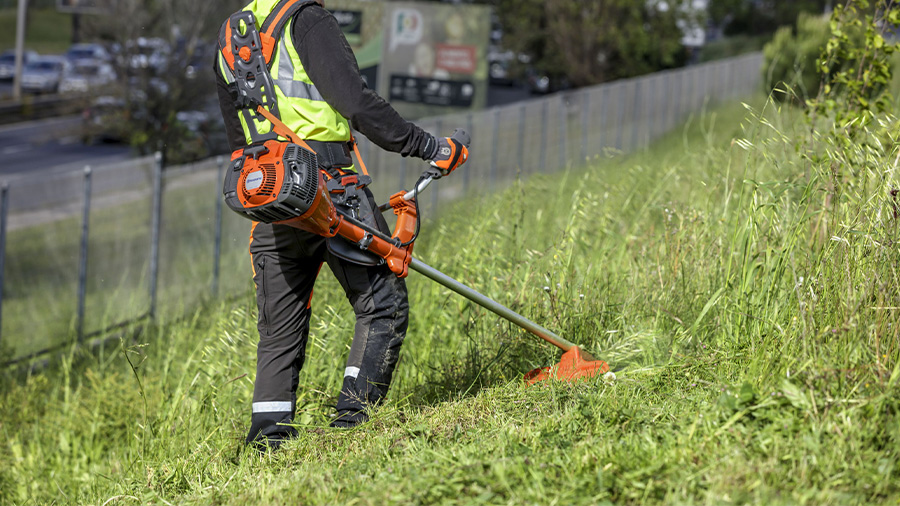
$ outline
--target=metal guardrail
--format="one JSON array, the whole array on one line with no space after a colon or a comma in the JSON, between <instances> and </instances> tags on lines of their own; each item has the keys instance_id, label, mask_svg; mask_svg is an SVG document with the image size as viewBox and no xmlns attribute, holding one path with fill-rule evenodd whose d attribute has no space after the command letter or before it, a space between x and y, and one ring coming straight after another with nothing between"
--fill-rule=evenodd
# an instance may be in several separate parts
<instances>
[{"instance_id":1,"label":"metal guardrail","mask_svg":"<svg viewBox=\"0 0 900 506\"><path fill-rule=\"evenodd\" d=\"M45 97L35 96L27 96L20 101L8 100L0 101L0 124L9 124L29 120L33 120L71 114L81 109L84 98L54 95Z\"/></svg>"}]
</instances>

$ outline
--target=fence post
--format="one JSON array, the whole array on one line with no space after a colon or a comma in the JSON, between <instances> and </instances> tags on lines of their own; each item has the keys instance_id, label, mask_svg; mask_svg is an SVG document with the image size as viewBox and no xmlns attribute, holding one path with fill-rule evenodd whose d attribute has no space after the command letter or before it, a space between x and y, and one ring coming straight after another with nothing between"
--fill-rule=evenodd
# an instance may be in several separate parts
<instances>
[{"instance_id":1,"label":"fence post","mask_svg":"<svg viewBox=\"0 0 900 506\"><path fill-rule=\"evenodd\" d=\"M545 99L542 101L541 116L541 127L540 150L540 159L539 164L541 173L546 173L546 160L547 138L547 131L548 111L549 101Z\"/></svg>"},{"instance_id":2,"label":"fence post","mask_svg":"<svg viewBox=\"0 0 900 506\"><path fill-rule=\"evenodd\" d=\"M473 126L473 117L472 113L468 113L466 121L467 132L470 136L473 140L475 137ZM470 170L463 170L463 194L468 195L469 182L470 176Z\"/></svg>"},{"instance_id":3,"label":"fence post","mask_svg":"<svg viewBox=\"0 0 900 506\"><path fill-rule=\"evenodd\" d=\"M597 115L598 121L596 121L598 130L597 137L597 143L599 150L597 154L601 156L604 155L607 146L608 138L606 125L610 123L604 120L609 111L609 85L603 84L601 85L600 98L600 107Z\"/></svg>"},{"instance_id":4,"label":"fence post","mask_svg":"<svg viewBox=\"0 0 900 506\"><path fill-rule=\"evenodd\" d=\"M613 103L617 104L616 109L615 134L615 149L618 151L624 151L624 123L625 111L624 113L625 103L622 93L623 87L618 84L614 84L617 93L616 98Z\"/></svg>"},{"instance_id":5,"label":"fence post","mask_svg":"<svg viewBox=\"0 0 900 506\"><path fill-rule=\"evenodd\" d=\"M524 173L524 148L526 144L525 136L526 110L524 103L519 109L519 124L517 144L518 148L517 159L519 173Z\"/></svg>"},{"instance_id":6,"label":"fence post","mask_svg":"<svg viewBox=\"0 0 900 506\"><path fill-rule=\"evenodd\" d=\"M735 86L735 73L736 61L732 59L728 64L727 76L728 78L727 93L726 93L729 100L733 99L736 93Z\"/></svg>"},{"instance_id":7,"label":"fence post","mask_svg":"<svg viewBox=\"0 0 900 506\"><path fill-rule=\"evenodd\" d=\"M585 163L588 157L587 152L588 139L589 121L591 103L590 98L590 90L585 90L583 94L582 115L582 130L581 163Z\"/></svg>"},{"instance_id":8,"label":"fence post","mask_svg":"<svg viewBox=\"0 0 900 506\"><path fill-rule=\"evenodd\" d=\"M217 176L216 180L218 184L214 185L215 191L215 236L212 281L211 292L214 297L218 295L219 287L221 247L223 220L223 198L220 193L220 186L224 178L224 158L220 155L216 157Z\"/></svg>"},{"instance_id":9,"label":"fence post","mask_svg":"<svg viewBox=\"0 0 900 506\"><path fill-rule=\"evenodd\" d=\"M159 248L161 221L162 193L162 154L158 151L155 155L152 204L151 225L150 264L149 281L150 285L149 290L150 300L149 317L152 319L156 317L159 262Z\"/></svg>"},{"instance_id":10,"label":"fence post","mask_svg":"<svg viewBox=\"0 0 900 506\"><path fill-rule=\"evenodd\" d=\"M407 165L408 161L407 157L402 157L400 161L399 183L395 188L407 188L403 185L406 185L408 168Z\"/></svg>"},{"instance_id":11,"label":"fence post","mask_svg":"<svg viewBox=\"0 0 900 506\"><path fill-rule=\"evenodd\" d=\"M639 138L640 133L639 130L639 112L641 105L642 84L641 79L637 79L633 88L634 90L634 97L632 115L632 133L628 151L636 150L639 146L640 141Z\"/></svg>"},{"instance_id":12,"label":"fence post","mask_svg":"<svg viewBox=\"0 0 900 506\"><path fill-rule=\"evenodd\" d=\"M677 113L675 106L676 97L680 97L682 88L681 79L681 72L675 71L666 78L670 82L663 89L671 92L668 94L669 100L666 101L666 112L667 120L665 124L665 130L668 131L677 123ZM677 83L678 93L673 92L673 91ZM675 79L676 75L679 79ZM668 85L670 83L671 87Z\"/></svg>"},{"instance_id":13,"label":"fence post","mask_svg":"<svg viewBox=\"0 0 900 506\"><path fill-rule=\"evenodd\" d=\"M657 123L654 117L657 105L656 100L657 76L649 76L647 79L648 88L647 99L644 104L643 111L643 131L641 149L647 149L654 134L654 127Z\"/></svg>"},{"instance_id":14,"label":"fence post","mask_svg":"<svg viewBox=\"0 0 900 506\"><path fill-rule=\"evenodd\" d=\"M77 311L76 327L78 344L81 344L84 337L84 328L86 297L86 291L89 245L89 226L91 202L92 171L89 165L84 168L84 182L83 187L84 191L82 231L80 247Z\"/></svg>"},{"instance_id":15,"label":"fence post","mask_svg":"<svg viewBox=\"0 0 900 506\"><path fill-rule=\"evenodd\" d=\"M561 124L559 149L560 157L560 169L565 169L567 165L567 128L568 112L565 95L560 93L560 120Z\"/></svg>"},{"instance_id":16,"label":"fence post","mask_svg":"<svg viewBox=\"0 0 900 506\"><path fill-rule=\"evenodd\" d=\"M436 185L432 188L431 211L431 216L436 218L437 214L437 209L440 196L440 188L444 185ZM436 119L435 128L436 132L435 136L441 136L443 129L443 119L439 117Z\"/></svg>"},{"instance_id":17,"label":"fence post","mask_svg":"<svg viewBox=\"0 0 900 506\"><path fill-rule=\"evenodd\" d=\"M489 177L489 188L494 189L496 179L499 145L499 119L500 113L499 109L494 109L494 117L492 139L492 148L491 163Z\"/></svg>"},{"instance_id":18,"label":"fence post","mask_svg":"<svg viewBox=\"0 0 900 506\"><path fill-rule=\"evenodd\" d=\"M8 210L9 206L8 201L8 195L9 185L5 181L0 188L0 338L2 338L2 318L3 296L4 285L5 261L6 240L7 228Z\"/></svg>"}]
</instances>

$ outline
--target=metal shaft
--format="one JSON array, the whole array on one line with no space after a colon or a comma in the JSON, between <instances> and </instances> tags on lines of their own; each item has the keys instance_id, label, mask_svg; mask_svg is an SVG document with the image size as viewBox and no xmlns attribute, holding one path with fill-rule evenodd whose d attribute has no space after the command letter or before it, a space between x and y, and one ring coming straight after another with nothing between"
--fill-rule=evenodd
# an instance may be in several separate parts
<instances>
[{"instance_id":1,"label":"metal shaft","mask_svg":"<svg viewBox=\"0 0 900 506\"><path fill-rule=\"evenodd\" d=\"M530 332L565 351L569 350L577 345L564 339L547 329L478 292L418 260L414 258L409 262L409 267L419 273L489 310L518 326Z\"/></svg>"}]
</instances>

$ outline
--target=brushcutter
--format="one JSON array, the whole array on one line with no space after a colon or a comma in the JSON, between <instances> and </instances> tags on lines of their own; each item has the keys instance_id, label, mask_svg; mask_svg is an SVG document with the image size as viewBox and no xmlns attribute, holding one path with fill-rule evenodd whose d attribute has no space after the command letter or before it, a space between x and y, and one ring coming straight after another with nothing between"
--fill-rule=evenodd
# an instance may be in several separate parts
<instances>
[{"instance_id":1,"label":"brushcutter","mask_svg":"<svg viewBox=\"0 0 900 506\"><path fill-rule=\"evenodd\" d=\"M555 366L536 369L525 374L524 379L529 385L548 379L571 381L604 374L610 370L606 362L596 359L576 345L486 296L412 257L413 245L418 234L420 221L417 196L434 181L443 177L441 171L433 167L426 169L411 191L403 190L392 195L387 203L378 208L382 212L392 209L397 218L394 232L390 236L361 220L359 214L362 191L371 181L370 176L319 167L317 153L305 143L293 137L293 142L270 141L234 152L225 176L224 195L227 205L238 214L255 221L287 225L328 238L342 237L386 266L399 277L406 277L410 268L563 350L562 360ZM452 137L468 147L469 135L458 129Z\"/></svg>"}]
</instances>

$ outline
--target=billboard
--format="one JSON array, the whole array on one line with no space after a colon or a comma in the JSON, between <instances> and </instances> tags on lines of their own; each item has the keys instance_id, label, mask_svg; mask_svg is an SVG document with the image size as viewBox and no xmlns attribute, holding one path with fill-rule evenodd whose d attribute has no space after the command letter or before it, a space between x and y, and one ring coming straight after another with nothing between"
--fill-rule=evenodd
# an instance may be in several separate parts
<instances>
[{"instance_id":1,"label":"billboard","mask_svg":"<svg viewBox=\"0 0 900 506\"><path fill-rule=\"evenodd\" d=\"M108 12L108 2L101 0L57 0L57 7L58 11L66 13L89 14L98 14Z\"/></svg>"},{"instance_id":2,"label":"billboard","mask_svg":"<svg viewBox=\"0 0 900 506\"><path fill-rule=\"evenodd\" d=\"M486 105L488 68L487 56L490 28L490 7L484 6L405 2L392 2L384 5L385 13L384 25L386 30L378 91L403 115L410 118L443 114L462 109L480 109Z\"/></svg>"},{"instance_id":3,"label":"billboard","mask_svg":"<svg viewBox=\"0 0 900 506\"><path fill-rule=\"evenodd\" d=\"M383 2L377 2L354 0L328 0L325 4L326 8L334 15L354 53L362 76L370 88L377 89L378 83L378 74L382 56L383 24Z\"/></svg>"},{"instance_id":4,"label":"billboard","mask_svg":"<svg viewBox=\"0 0 900 506\"><path fill-rule=\"evenodd\" d=\"M460 5L414 2L380 2L361 0L328 0L325 4L335 17L355 54L361 73L369 86L387 100L405 117L412 119L467 109L480 109L486 105L488 72L487 53L490 30L490 8L486 6Z\"/></svg>"}]
</instances>

